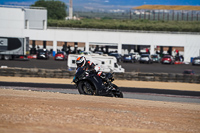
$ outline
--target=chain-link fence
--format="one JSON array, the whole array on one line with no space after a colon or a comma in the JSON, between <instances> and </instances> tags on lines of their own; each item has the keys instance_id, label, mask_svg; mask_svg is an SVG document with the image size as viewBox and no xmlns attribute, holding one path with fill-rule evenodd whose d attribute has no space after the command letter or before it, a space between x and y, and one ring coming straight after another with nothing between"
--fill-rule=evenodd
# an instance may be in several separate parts
<instances>
[{"instance_id":1,"label":"chain-link fence","mask_svg":"<svg viewBox=\"0 0 200 133\"><path fill-rule=\"evenodd\" d=\"M200 21L200 11L194 11L178 10L131 10L131 19L137 20L140 19L155 20L172 21Z\"/></svg>"},{"instance_id":2,"label":"chain-link fence","mask_svg":"<svg viewBox=\"0 0 200 133\"><path fill-rule=\"evenodd\" d=\"M124 12L95 12L91 11L89 12L85 12L77 11L73 14L79 18L88 18L105 19L125 19L138 20L142 19L146 20L165 21L200 21L200 11L184 10L129 10L128 12L128 10Z\"/></svg>"}]
</instances>

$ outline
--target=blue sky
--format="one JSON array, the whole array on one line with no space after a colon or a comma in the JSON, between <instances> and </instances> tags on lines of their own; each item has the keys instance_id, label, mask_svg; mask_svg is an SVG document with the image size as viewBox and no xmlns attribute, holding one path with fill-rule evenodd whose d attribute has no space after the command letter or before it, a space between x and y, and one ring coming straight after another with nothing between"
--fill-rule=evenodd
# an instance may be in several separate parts
<instances>
[{"instance_id":1,"label":"blue sky","mask_svg":"<svg viewBox=\"0 0 200 133\"><path fill-rule=\"evenodd\" d=\"M73 0L73 7L76 8L91 9L129 9L133 7L140 6L145 4L152 5L185 5L200 6L200 0ZM0 0L0 4L3 5L11 5L24 6L28 6L32 4L38 0ZM68 5L69 4L69 0L59 0L62 1Z\"/></svg>"}]
</instances>

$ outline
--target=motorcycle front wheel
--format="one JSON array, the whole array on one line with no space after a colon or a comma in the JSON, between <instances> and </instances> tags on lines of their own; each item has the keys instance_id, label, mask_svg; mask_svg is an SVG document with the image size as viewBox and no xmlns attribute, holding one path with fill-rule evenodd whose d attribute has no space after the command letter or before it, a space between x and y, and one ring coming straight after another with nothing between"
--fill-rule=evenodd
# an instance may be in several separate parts
<instances>
[{"instance_id":1,"label":"motorcycle front wheel","mask_svg":"<svg viewBox=\"0 0 200 133\"><path fill-rule=\"evenodd\" d=\"M96 93L95 87L89 82L87 81L82 81L78 83L78 90L80 94L89 95L95 95Z\"/></svg>"}]
</instances>

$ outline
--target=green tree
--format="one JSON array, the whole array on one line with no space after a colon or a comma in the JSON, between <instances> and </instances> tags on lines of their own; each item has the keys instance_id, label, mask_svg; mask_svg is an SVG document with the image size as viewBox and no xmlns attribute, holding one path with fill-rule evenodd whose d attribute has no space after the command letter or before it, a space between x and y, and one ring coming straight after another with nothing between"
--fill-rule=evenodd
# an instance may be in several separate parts
<instances>
[{"instance_id":1,"label":"green tree","mask_svg":"<svg viewBox=\"0 0 200 133\"><path fill-rule=\"evenodd\" d=\"M36 1L33 5L30 6L35 7L45 7L47 9L48 15L48 19L55 19L60 20L65 19L65 18L67 15L66 11L67 9L67 5L65 3L58 0L40 0Z\"/></svg>"}]
</instances>

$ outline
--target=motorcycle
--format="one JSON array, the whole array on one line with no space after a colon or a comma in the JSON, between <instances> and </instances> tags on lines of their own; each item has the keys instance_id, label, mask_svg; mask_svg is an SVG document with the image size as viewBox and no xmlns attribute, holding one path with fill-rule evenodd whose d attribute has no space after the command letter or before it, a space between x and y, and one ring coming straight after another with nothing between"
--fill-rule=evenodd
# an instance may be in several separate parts
<instances>
[{"instance_id":1,"label":"motorcycle","mask_svg":"<svg viewBox=\"0 0 200 133\"><path fill-rule=\"evenodd\" d=\"M113 74L111 73L106 73L105 78L101 78L93 71L84 70L83 68L78 68L72 82L73 82L76 84L76 88L77 88L80 94L89 95L106 96L110 97L114 97L123 98L123 94L119 88L118 87L118 86L112 83L114 80Z\"/></svg>"}]
</instances>

